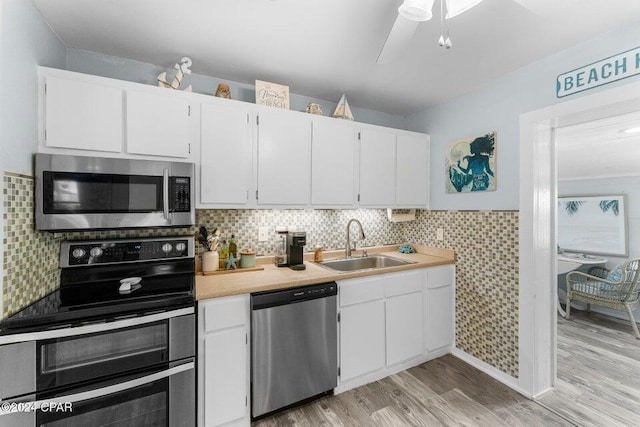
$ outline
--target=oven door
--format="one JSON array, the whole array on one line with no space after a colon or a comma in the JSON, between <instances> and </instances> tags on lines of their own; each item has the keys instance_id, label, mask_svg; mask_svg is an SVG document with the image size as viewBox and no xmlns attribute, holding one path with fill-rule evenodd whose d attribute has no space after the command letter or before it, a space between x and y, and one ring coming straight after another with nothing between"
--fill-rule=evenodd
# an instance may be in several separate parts
<instances>
[{"instance_id":1,"label":"oven door","mask_svg":"<svg viewBox=\"0 0 640 427\"><path fill-rule=\"evenodd\" d=\"M195 316L193 307L108 322L91 324L65 329L60 329L6 337L11 338L33 338L13 344L0 346L0 378L7 379L0 382L0 400L37 393L52 392L81 384L111 379L137 372L157 368L195 356Z\"/></svg>"},{"instance_id":2,"label":"oven door","mask_svg":"<svg viewBox=\"0 0 640 427\"><path fill-rule=\"evenodd\" d=\"M196 336L194 315L180 317L92 334L38 341L36 347L36 363L37 367L36 380L37 390L46 390L100 378L107 378L112 376L167 363L185 357L192 357L195 353L194 345L185 347L176 341L183 341L185 337Z\"/></svg>"},{"instance_id":3,"label":"oven door","mask_svg":"<svg viewBox=\"0 0 640 427\"><path fill-rule=\"evenodd\" d=\"M37 394L37 400L21 398L20 401L4 402L6 409L0 412L0 427L8 426L15 427L27 426L52 427L118 426L181 427L195 427L195 376L193 359L188 359L167 369L122 378L117 382L112 381L104 382L62 393L52 394Z\"/></svg>"}]
</instances>

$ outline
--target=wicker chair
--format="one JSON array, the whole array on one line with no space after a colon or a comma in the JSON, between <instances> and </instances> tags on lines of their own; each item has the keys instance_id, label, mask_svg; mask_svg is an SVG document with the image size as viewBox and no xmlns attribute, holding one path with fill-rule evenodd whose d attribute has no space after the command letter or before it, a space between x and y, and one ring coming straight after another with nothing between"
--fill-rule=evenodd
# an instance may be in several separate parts
<instances>
[{"instance_id":1,"label":"wicker chair","mask_svg":"<svg viewBox=\"0 0 640 427\"><path fill-rule=\"evenodd\" d=\"M640 333L632 313L631 304L638 302L640 295L640 258L628 259L622 266L622 274L619 282L605 279L611 270L601 267L593 267L586 273L574 271L567 274L567 302L565 320L570 318L571 300L577 300L585 302L589 310L591 304L619 310L626 310L636 338L640 340Z\"/></svg>"}]
</instances>

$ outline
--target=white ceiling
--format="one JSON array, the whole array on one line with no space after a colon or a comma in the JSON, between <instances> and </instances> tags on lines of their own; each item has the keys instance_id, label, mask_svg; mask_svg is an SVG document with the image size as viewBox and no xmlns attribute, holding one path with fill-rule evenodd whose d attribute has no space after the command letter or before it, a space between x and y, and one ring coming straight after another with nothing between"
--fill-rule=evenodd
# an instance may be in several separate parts
<instances>
[{"instance_id":1,"label":"white ceiling","mask_svg":"<svg viewBox=\"0 0 640 427\"><path fill-rule=\"evenodd\" d=\"M640 176L640 133L629 134L621 131L635 127L640 127L640 111L611 117L600 119L561 128L556 131L556 138L558 173L558 180L565 180L628 176Z\"/></svg>"},{"instance_id":2,"label":"white ceiling","mask_svg":"<svg viewBox=\"0 0 640 427\"><path fill-rule=\"evenodd\" d=\"M513 0L488 0L449 21L453 48L448 51L438 46L440 2L435 0L433 19L420 25L405 55L390 64L376 64L377 57L396 16L401 0L60 0L34 0L37 7L68 48L78 48L170 67L184 55L193 59L193 72L251 84L257 79L287 84L292 92L326 100L337 100L343 92L347 93L351 105L391 113L408 115L474 90L483 83L611 28L640 19L640 0L581 0L578 6L565 10L556 6L559 0L544 2L553 13L543 18L522 7Z\"/></svg>"}]
</instances>

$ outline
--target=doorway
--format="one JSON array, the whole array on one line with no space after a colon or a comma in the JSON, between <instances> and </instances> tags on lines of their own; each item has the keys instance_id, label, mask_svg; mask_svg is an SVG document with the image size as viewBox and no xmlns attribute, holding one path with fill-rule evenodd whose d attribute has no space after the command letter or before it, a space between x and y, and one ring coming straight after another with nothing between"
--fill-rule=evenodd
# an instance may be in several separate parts
<instances>
[{"instance_id":1,"label":"doorway","mask_svg":"<svg viewBox=\"0 0 640 427\"><path fill-rule=\"evenodd\" d=\"M640 111L640 83L633 83L606 90L521 115L520 120L520 239L519 247L520 309L520 387L533 397L538 398L548 392L556 385L557 373L557 268L556 262L557 242L556 230L557 194L556 134L558 129L603 118Z\"/></svg>"}]
</instances>

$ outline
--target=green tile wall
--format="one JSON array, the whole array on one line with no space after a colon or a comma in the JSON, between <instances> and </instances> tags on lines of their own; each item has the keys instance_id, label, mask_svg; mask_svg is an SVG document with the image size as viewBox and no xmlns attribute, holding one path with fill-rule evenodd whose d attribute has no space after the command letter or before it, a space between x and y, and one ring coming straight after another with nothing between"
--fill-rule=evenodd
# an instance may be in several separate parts
<instances>
[{"instance_id":1,"label":"green tile wall","mask_svg":"<svg viewBox=\"0 0 640 427\"><path fill-rule=\"evenodd\" d=\"M308 233L308 251L320 244L327 249L344 248L346 224L350 218L357 218L362 222L366 237L365 241L359 243L367 246L391 243L412 242L455 250L457 255L457 290L456 297L457 319L457 347L514 377L518 376L518 214L514 211L473 212L417 211L417 221L405 223L390 223L386 217L386 210L196 210L196 223L210 228L219 227L227 238L234 233L240 249L253 248L260 254L272 254L276 235L271 232L269 242L257 242L258 227L265 226L273 230L277 225L294 226ZM4 207L4 252L3 303L1 317L7 317L55 289L59 286L58 260L60 241L67 240L144 237L193 234L197 228L177 229L159 229L57 233L37 232L34 228L34 179L5 173L3 177ZM444 228L444 240L438 242L435 238L437 228ZM352 226L352 237L356 238L356 227Z\"/></svg>"},{"instance_id":2,"label":"green tile wall","mask_svg":"<svg viewBox=\"0 0 640 427\"><path fill-rule=\"evenodd\" d=\"M518 362L519 352L518 316L519 300L518 258L519 215L517 211L418 211L416 221L405 223L404 240L434 247L454 249L457 258L456 267L457 286L456 291L456 321L457 347L496 368L516 378L519 372ZM436 240L436 228L444 228L444 241Z\"/></svg>"}]
</instances>

